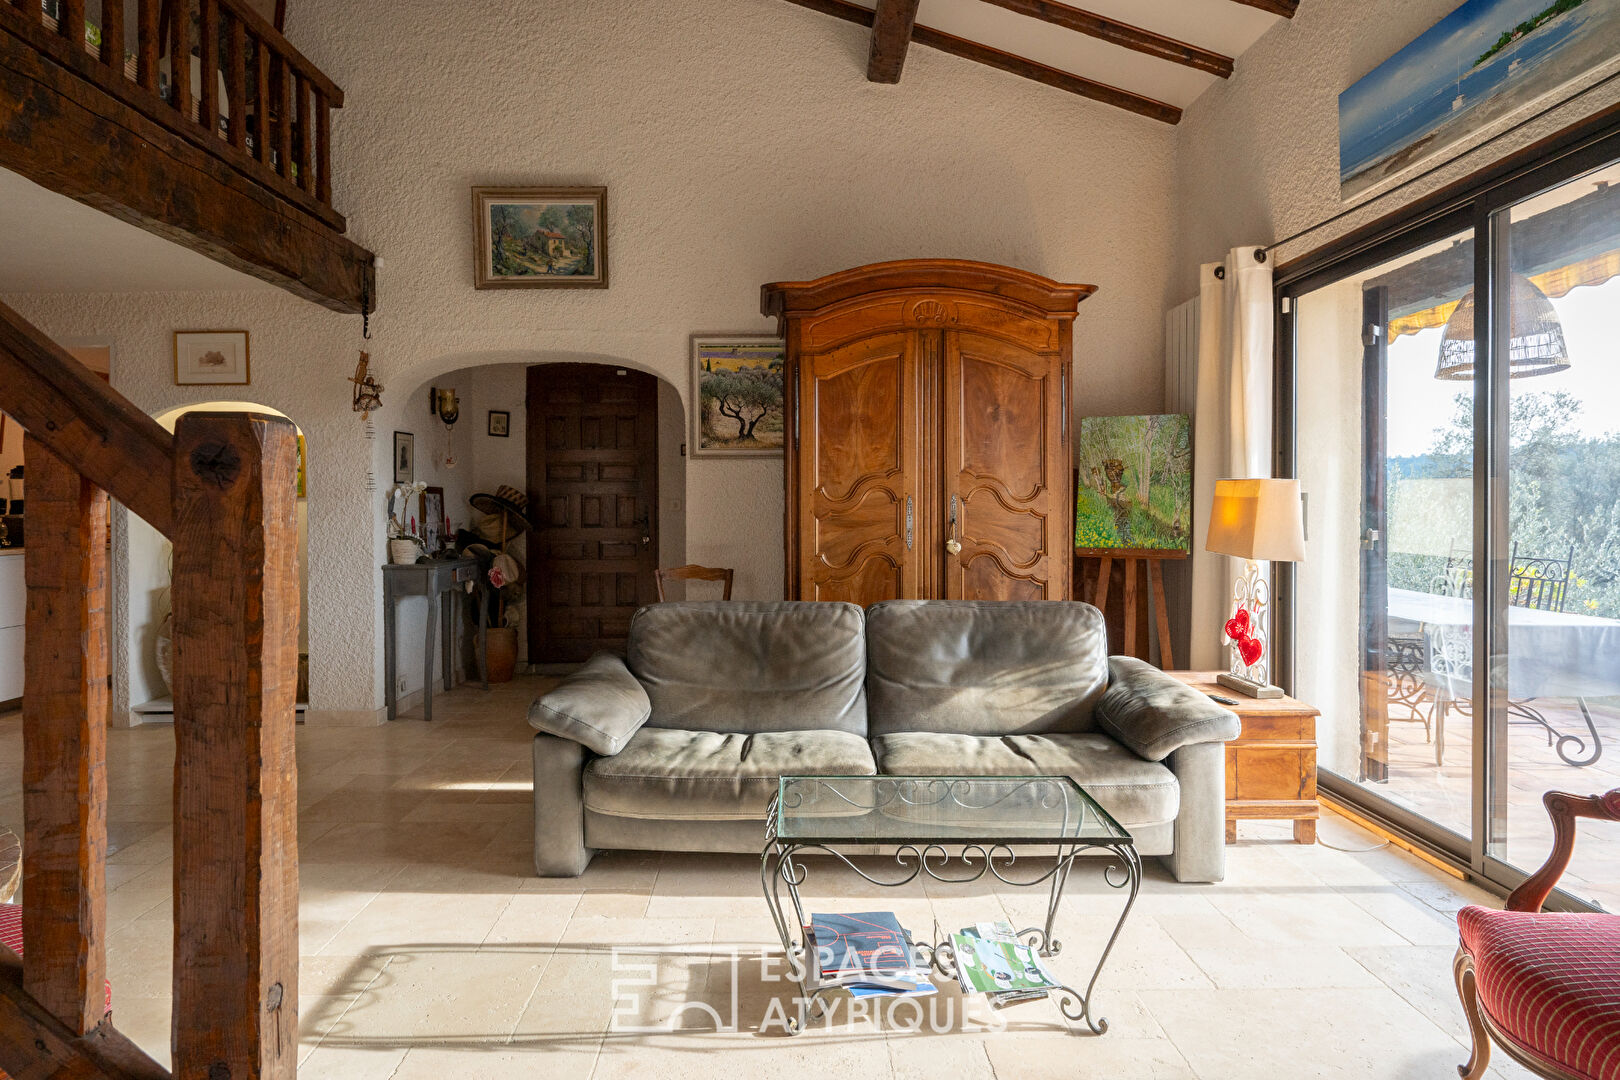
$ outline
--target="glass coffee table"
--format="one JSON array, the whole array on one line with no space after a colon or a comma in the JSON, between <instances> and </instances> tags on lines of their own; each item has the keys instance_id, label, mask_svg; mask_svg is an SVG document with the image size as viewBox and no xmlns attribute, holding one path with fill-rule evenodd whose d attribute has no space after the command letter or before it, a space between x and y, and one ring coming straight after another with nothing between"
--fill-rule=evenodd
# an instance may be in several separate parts
<instances>
[{"instance_id":1,"label":"glass coffee table","mask_svg":"<svg viewBox=\"0 0 1620 1080\"><path fill-rule=\"evenodd\" d=\"M808 973L802 936L807 917L798 891L809 873L802 855L816 852L836 858L869 883L901 887L924 875L950 884L976 881L988 874L1008 886L1049 888L1045 925L1017 931L1019 939L1049 958L1062 948L1053 935L1054 922L1075 858L1102 849L1112 856L1103 868L1107 885L1128 891L1123 909L1083 993L1063 984L1051 991L1064 1015L1100 1035L1107 1030L1107 1020L1091 1016L1092 995L1099 975L1140 890L1141 860L1130 834L1068 776L783 776L768 810L761 873L763 889L789 963L789 974L801 987L796 1030L803 1030L826 987L805 991ZM942 941L913 941L934 970L953 981L957 974L948 928ZM853 862L851 856L874 847L890 853L898 869L890 875L875 874Z\"/></svg>"}]
</instances>

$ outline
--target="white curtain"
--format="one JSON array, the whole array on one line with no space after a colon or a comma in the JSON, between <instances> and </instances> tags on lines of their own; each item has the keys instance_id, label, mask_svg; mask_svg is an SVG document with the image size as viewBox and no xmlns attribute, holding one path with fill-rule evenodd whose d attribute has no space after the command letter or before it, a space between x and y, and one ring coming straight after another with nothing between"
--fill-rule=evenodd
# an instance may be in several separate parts
<instances>
[{"instance_id":1,"label":"white curtain","mask_svg":"<svg viewBox=\"0 0 1620 1080\"><path fill-rule=\"evenodd\" d=\"M1273 303L1271 262L1256 259L1257 247L1247 246L1230 250L1225 262L1204 264L1200 269L1198 389L1194 429L1193 537L1190 666L1200 670L1225 668L1228 659L1221 645L1221 626L1229 614L1234 579L1242 572L1242 561L1205 552L1209 511L1216 478L1271 477L1273 362Z\"/></svg>"}]
</instances>

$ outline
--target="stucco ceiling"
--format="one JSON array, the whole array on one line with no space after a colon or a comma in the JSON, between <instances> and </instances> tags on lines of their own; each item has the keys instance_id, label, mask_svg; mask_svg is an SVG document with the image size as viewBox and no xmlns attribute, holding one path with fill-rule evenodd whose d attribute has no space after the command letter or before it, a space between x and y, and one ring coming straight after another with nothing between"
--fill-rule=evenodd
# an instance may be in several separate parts
<instances>
[{"instance_id":1,"label":"stucco ceiling","mask_svg":"<svg viewBox=\"0 0 1620 1080\"><path fill-rule=\"evenodd\" d=\"M269 289L274 287L88 206L34 184L17 173L0 168L0 293L61 292L240 291Z\"/></svg>"},{"instance_id":2,"label":"stucco ceiling","mask_svg":"<svg viewBox=\"0 0 1620 1080\"><path fill-rule=\"evenodd\" d=\"M916 23L1055 68L1179 107L1186 107L1219 77L977 0L920 0ZM1235 0L1066 0L1069 6L1237 59L1282 17ZM876 8L876 0L853 0L868 9ZM1243 71L1240 58L1235 71Z\"/></svg>"}]
</instances>

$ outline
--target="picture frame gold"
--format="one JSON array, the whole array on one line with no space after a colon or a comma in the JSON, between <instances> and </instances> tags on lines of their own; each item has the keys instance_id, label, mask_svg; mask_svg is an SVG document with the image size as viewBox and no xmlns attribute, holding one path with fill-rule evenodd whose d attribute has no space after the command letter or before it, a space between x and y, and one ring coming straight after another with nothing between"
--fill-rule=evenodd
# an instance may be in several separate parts
<instances>
[{"instance_id":1,"label":"picture frame gold","mask_svg":"<svg viewBox=\"0 0 1620 1080\"><path fill-rule=\"evenodd\" d=\"M608 288L608 264L606 186L589 187L473 187L471 192L474 223L474 287L478 290L512 288Z\"/></svg>"}]
</instances>

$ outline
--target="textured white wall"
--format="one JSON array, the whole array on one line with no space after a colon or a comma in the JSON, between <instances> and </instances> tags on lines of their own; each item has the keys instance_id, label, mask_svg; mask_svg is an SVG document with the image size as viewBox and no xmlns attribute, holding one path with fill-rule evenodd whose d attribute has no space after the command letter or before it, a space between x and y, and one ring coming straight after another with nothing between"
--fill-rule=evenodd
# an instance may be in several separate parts
<instances>
[{"instance_id":1,"label":"textured white wall","mask_svg":"<svg viewBox=\"0 0 1620 1080\"><path fill-rule=\"evenodd\" d=\"M1458 0L1304 0L1293 20L1283 20L1240 58L1235 78L1214 85L1187 109L1179 129L1176 172L1177 260L1166 301L1172 304L1197 293L1197 265L1222 258L1234 246L1271 241L1325 220L1350 207L1339 200L1337 95L1458 7ZM1610 83L1454 162L1432 175L1274 253L1282 262L1292 259L1486 165L1620 99L1620 84Z\"/></svg>"},{"instance_id":2,"label":"textured white wall","mask_svg":"<svg viewBox=\"0 0 1620 1080\"><path fill-rule=\"evenodd\" d=\"M409 395L439 374L482 365L575 360L629 365L658 375L686 399L690 334L772 332L757 306L762 282L810 277L875 260L928 256L981 258L1100 288L1082 307L1075 334L1076 415L1154 411L1161 396L1162 295L1172 264L1172 128L924 48L914 50L897 87L865 81L866 31L779 0L629 0L522 5L486 0L463 3L321 4L291 3L288 36L347 91L333 130L334 195L355 239L385 258L372 342L361 343L358 317L339 316L282 294L13 295L6 300L55 335L109 335L118 345L117 387L150 412L218 395L172 386L170 332L191 327L242 327L252 331L253 385L241 393L287 413L307 433L310 471L311 697L315 720L358 718L381 705L380 618L381 506L394 427L426 429L425 402ZM607 185L611 289L473 291L470 188L476 184ZM737 596L768 599L782 594L782 473L780 460L687 462L684 558L737 568ZM349 406L349 374L365 346L387 388L371 444ZM482 401L460 440L483 427Z\"/></svg>"}]
</instances>

